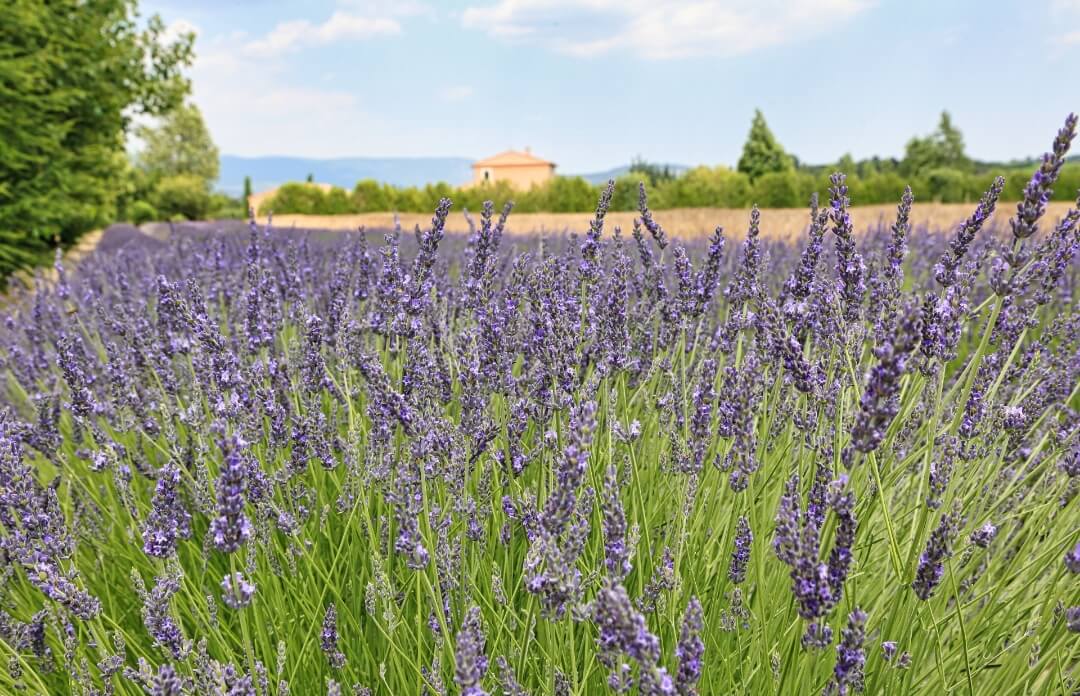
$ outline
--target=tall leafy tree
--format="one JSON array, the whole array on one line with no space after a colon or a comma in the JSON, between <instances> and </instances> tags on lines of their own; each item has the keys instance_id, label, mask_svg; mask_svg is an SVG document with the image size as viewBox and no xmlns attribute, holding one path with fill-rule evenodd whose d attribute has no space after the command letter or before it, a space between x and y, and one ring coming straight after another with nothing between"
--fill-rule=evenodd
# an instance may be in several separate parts
<instances>
[{"instance_id":1,"label":"tall leafy tree","mask_svg":"<svg viewBox=\"0 0 1080 696\"><path fill-rule=\"evenodd\" d=\"M194 104L183 104L167 114L157 127L141 126L137 132L144 145L137 157L137 163L151 178L160 179L182 175L191 175L205 181L208 187L219 177L219 152L208 131L199 109Z\"/></svg>"},{"instance_id":2,"label":"tall leafy tree","mask_svg":"<svg viewBox=\"0 0 1080 696\"><path fill-rule=\"evenodd\" d=\"M963 172L971 169L971 161L966 154L962 133L953 123L950 114L943 110L936 130L928 136L912 138L906 145L903 166L906 173L917 175L936 169L946 168Z\"/></svg>"},{"instance_id":3,"label":"tall leafy tree","mask_svg":"<svg viewBox=\"0 0 1080 696\"><path fill-rule=\"evenodd\" d=\"M181 70L191 62L194 36L188 33L166 42L164 23L156 16L141 24L135 0L5 0L0 3L0 242L7 240L7 251L25 249L36 241L54 239L70 242L83 232L113 219L127 166L124 145L135 115L162 115L181 103L190 87ZM0 272L5 270L0 252Z\"/></svg>"},{"instance_id":4,"label":"tall leafy tree","mask_svg":"<svg viewBox=\"0 0 1080 696\"><path fill-rule=\"evenodd\" d=\"M737 165L737 170L749 176L752 181L768 173L792 171L794 167L794 162L791 156L786 153L769 128L761 111L756 109L749 134Z\"/></svg>"}]
</instances>

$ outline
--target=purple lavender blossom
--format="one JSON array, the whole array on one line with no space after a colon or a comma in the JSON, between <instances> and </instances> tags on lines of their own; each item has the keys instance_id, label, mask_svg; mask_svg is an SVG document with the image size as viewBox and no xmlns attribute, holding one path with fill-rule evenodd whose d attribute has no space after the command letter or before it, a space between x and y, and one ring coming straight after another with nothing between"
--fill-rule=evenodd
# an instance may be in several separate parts
<instances>
[{"instance_id":1,"label":"purple lavender blossom","mask_svg":"<svg viewBox=\"0 0 1080 696\"><path fill-rule=\"evenodd\" d=\"M555 487L544 508L541 521L546 530L553 536L557 536L563 532L572 514L577 496L577 490L586 475L593 433L596 426L596 407L593 401L585 401L573 410L570 417L569 432L569 441L558 464Z\"/></svg>"},{"instance_id":2,"label":"purple lavender blossom","mask_svg":"<svg viewBox=\"0 0 1080 696\"><path fill-rule=\"evenodd\" d=\"M1078 116L1074 114L1070 114L1055 138L1051 152L1044 154L1042 164L1036 171L1025 188L1023 197L1017 207L1017 213L1009 222L1014 235L1018 239L1027 239L1036 233L1038 221L1044 213L1053 192L1053 187L1059 175L1071 143L1076 134Z\"/></svg>"},{"instance_id":3,"label":"purple lavender blossom","mask_svg":"<svg viewBox=\"0 0 1080 696\"><path fill-rule=\"evenodd\" d=\"M170 664L166 663L161 665L158 671L153 677L148 690L150 696L182 696L185 692L183 681Z\"/></svg>"},{"instance_id":4,"label":"purple lavender blossom","mask_svg":"<svg viewBox=\"0 0 1080 696\"><path fill-rule=\"evenodd\" d=\"M887 662L891 662L897 651L898 647L896 641L884 641L881 645L883 655L883 659Z\"/></svg>"},{"instance_id":5,"label":"purple lavender blossom","mask_svg":"<svg viewBox=\"0 0 1080 696\"><path fill-rule=\"evenodd\" d=\"M152 590L148 592L142 589L141 580L139 586L143 601L142 615L144 623L155 644L169 651L173 658L183 659L187 653L183 632L170 613L170 598L180 590L180 574L169 573L158 577Z\"/></svg>"},{"instance_id":6,"label":"purple lavender blossom","mask_svg":"<svg viewBox=\"0 0 1080 696\"><path fill-rule=\"evenodd\" d=\"M746 577L747 564L749 560L753 535L746 516L739 516L733 550L731 557L728 575L730 581L737 585L744 581Z\"/></svg>"},{"instance_id":7,"label":"purple lavender blossom","mask_svg":"<svg viewBox=\"0 0 1080 696\"><path fill-rule=\"evenodd\" d=\"M675 684L665 668L659 665L660 653L660 639L648 630L644 616L634 609L624 587L620 584L608 582L597 594L593 608L593 619L599 629L597 644L599 651L597 658L601 663L610 668L615 667L619 654L627 654L640 665L640 689L643 694L675 694Z\"/></svg>"},{"instance_id":8,"label":"purple lavender blossom","mask_svg":"<svg viewBox=\"0 0 1080 696\"><path fill-rule=\"evenodd\" d=\"M1067 552L1064 558L1064 562L1067 569L1074 574L1080 574L1080 542L1075 546L1071 551Z\"/></svg>"},{"instance_id":9,"label":"purple lavender blossom","mask_svg":"<svg viewBox=\"0 0 1080 696\"><path fill-rule=\"evenodd\" d=\"M702 672L705 647L701 637L704 626L704 620L702 608L696 597L691 597L686 608L680 633L680 637L675 649L678 666L675 677L675 686L680 696L695 696L698 692L696 686Z\"/></svg>"},{"instance_id":10,"label":"purple lavender blossom","mask_svg":"<svg viewBox=\"0 0 1080 696\"><path fill-rule=\"evenodd\" d=\"M814 192L811 197L810 204L810 216L809 239L801 254L799 265L796 270L787 281L785 287L795 301L790 310L795 313L810 295L816 275L817 265L822 251L828 216L828 211L819 211L818 193Z\"/></svg>"},{"instance_id":11,"label":"purple lavender blossom","mask_svg":"<svg viewBox=\"0 0 1080 696\"><path fill-rule=\"evenodd\" d=\"M841 642L836 646L837 656L833 681L830 685L836 695L845 696L852 692L861 692L863 688L863 671L865 663L865 653L863 648L866 636L865 629L867 615L857 607L849 614L847 627L841 631Z\"/></svg>"},{"instance_id":12,"label":"purple lavender blossom","mask_svg":"<svg viewBox=\"0 0 1080 696\"><path fill-rule=\"evenodd\" d=\"M345 656L338 647L339 638L338 634L336 604L332 602L327 606L322 626L320 642L323 653L327 656L330 665L335 669L342 669L346 661Z\"/></svg>"},{"instance_id":13,"label":"purple lavender blossom","mask_svg":"<svg viewBox=\"0 0 1080 696\"><path fill-rule=\"evenodd\" d=\"M773 543L774 550L778 558L783 562L789 565L793 565L800 552L800 532L802 525L802 517L797 487L799 482L798 476L794 475L785 485L785 491L780 500L775 518L775 527Z\"/></svg>"},{"instance_id":14,"label":"purple lavender blossom","mask_svg":"<svg viewBox=\"0 0 1080 696\"><path fill-rule=\"evenodd\" d=\"M242 451L244 444L237 436L224 439L221 448L225 455L217 485L217 516L212 520L209 529L215 547L227 553L235 552L249 539L252 533L251 524L244 512L245 499L244 495L247 485L246 467Z\"/></svg>"},{"instance_id":15,"label":"purple lavender blossom","mask_svg":"<svg viewBox=\"0 0 1080 696\"><path fill-rule=\"evenodd\" d=\"M603 520L603 531L605 554L605 566L610 577L616 580L622 580L631 572L630 551L626 544L627 522L620 496L620 491L616 467L612 464L608 469L604 483L602 506Z\"/></svg>"},{"instance_id":16,"label":"purple lavender blossom","mask_svg":"<svg viewBox=\"0 0 1080 696\"><path fill-rule=\"evenodd\" d=\"M664 230L653 218L647 204L647 196L644 182L639 182L639 186L638 209L640 213L640 219L642 223L652 236L657 245L661 251L666 247L668 242Z\"/></svg>"},{"instance_id":17,"label":"purple lavender blossom","mask_svg":"<svg viewBox=\"0 0 1080 696\"><path fill-rule=\"evenodd\" d=\"M147 516L143 530L144 552L158 558L168 558L175 553L177 540L191 538L191 516L187 511L178 495L181 477L180 469L171 461L163 466L159 474L151 504L151 510Z\"/></svg>"},{"instance_id":18,"label":"purple lavender blossom","mask_svg":"<svg viewBox=\"0 0 1080 696\"><path fill-rule=\"evenodd\" d=\"M891 229L892 233L886 253L887 262L882 269L882 273L887 280L890 292L897 293L903 285L904 273L903 264L908 252L907 238L911 228L910 219L911 208L914 202L914 196L910 186L906 186L897 209L897 217Z\"/></svg>"},{"instance_id":19,"label":"purple lavender blossom","mask_svg":"<svg viewBox=\"0 0 1080 696\"><path fill-rule=\"evenodd\" d=\"M485 653L486 640L483 631L480 609L474 606L468 610L456 639L455 660L455 682L461 689L462 696L486 696L487 692L483 690L481 683L487 671L488 659Z\"/></svg>"},{"instance_id":20,"label":"purple lavender blossom","mask_svg":"<svg viewBox=\"0 0 1080 696\"><path fill-rule=\"evenodd\" d=\"M944 562L952 553L951 546L953 538L960 525L961 521L958 510L942 515L939 523L928 539L924 552L921 554L916 576L911 585L917 597L924 601L929 600L944 574Z\"/></svg>"},{"instance_id":21,"label":"purple lavender blossom","mask_svg":"<svg viewBox=\"0 0 1080 696\"><path fill-rule=\"evenodd\" d=\"M984 194L972 215L961 224L957 229L948 251L944 252L934 268L935 280L945 288L954 285L958 282L957 271L963 258L981 228L993 213L998 199L1004 189L1005 179L999 176L995 178L991 186Z\"/></svg>"},{"instance_id":22,"label":"purple lavender blossom","mask_svg":"<svg viewBox=\"0 0 1080 696\"><path fill-rule=\"evenodd\" d=\"M869 372L860 402L860 410L851 431L853 448L864 453L873 452L883 442L888 427L899 410L898 398L901 379L905 372L908 358L915 346L918 333L918 323L909 314L897 328L895 335L876 345L874 352L878 362Z\"/></svg>"},{"instance_id":23,"label":"purple lavender blossom","mask_svg":"<svg viewBox=\"0 0 1080 696\"><path fill-rule=\"evenodd\" d=\"M988 548L998 533L998 529L992 522L987 522L971 534L970 540L972 544L980 548Z\"/></svg>"},{"instance_id":24,"label":"purple lavender blossom","mask_svg":"<svg viewBox=\"0 0 1080 696\"><path fill-rule=\"evenodd\" d=\"M857 250L853 234L853 226L848 209L850 203L845 175L838 172L830 176L831 211L830 215L836 240L837 272L844 319L849 322L858 321L866 288L865 276L866 268L862 257Z\"/></svg>"},{"instance_id":25,"label":"purple lavender blossom","mask_svg":"<svg viewBox=\"0 0 1080 696\"><path fill-rule=\"evenodd\" d=\"M251 602L256 589L241 573L235 572L226 575L221 582L223 603L231 609L241 609L247 607Z\"/></svg>"},{"instance_id":26,"label":"purple lavender blossom","mask_svg":"<svg viewBox=\"0 0 1080 696\"><path fill-rule=\"evenodd\" d=\"M1080 633L1080 606L1075 606L1067 609L1066 612L1066 622L1068 630L1075 633Z\"/></svg>"},{"instance_id":27,"label":"purple lavender blossom","mask_svg":"<svg viewBox=\"0 0 1080 696\"><path fill-rule=\"evenodd\" d=\"M829 504L838 517L833 548L829 555L828 564L829 584L833 603L839 602L850 567L857 528L854 493L847 489L847 475L842 476L830 485L829 496Z\"/></svg>"}]
</instances>

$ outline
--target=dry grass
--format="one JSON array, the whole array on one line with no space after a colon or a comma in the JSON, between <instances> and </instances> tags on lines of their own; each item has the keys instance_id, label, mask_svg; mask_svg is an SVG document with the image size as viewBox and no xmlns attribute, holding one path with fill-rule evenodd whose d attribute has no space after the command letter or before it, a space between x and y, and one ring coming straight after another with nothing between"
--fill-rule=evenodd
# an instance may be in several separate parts
<instances>
[{"instance_id":1,"label":"dry grass","mask_svg":"<svg viewBox=\"0 0 1080 696\"><path fill-rule=\"evenodd\" d=\"M686 237L709 234L718 225L722 226L729 237L739 237L745 232L749 214L749 209L692 208L655 211L655 217L671 235ZM367 213L363 214L328 216L306 215L279 215L274 217L274 226L316 229L351 230L363 226L373 230L392 227L394 216L390 213ZM516 233L578 231L587 230L590 213L514 213L510 218L507 232ZM972 213L975 204L916 203L911 214L914 225L928 224L931 228L950 228ZM800 235L808 224L808 210L804 208L761 210L761 234L773 237ZM856 229L862 229L883 219L889 223L895 217L896 205L870 205L854 207L852 213ZM607 215L607 228L619 225L628 235L636 212L614 212ZM400 216L403 227L409 231L416 225L426 226L430 224L431 215L406 213ZM1004 226L1015 211L1015 203L1002 203L991 220ZM1071 205L1066 202L1050 203L1047 220L1057 221ZM462 232L468 229L464 216L453 213L447 227L449 231Z\"/></svg>"}]
</instances>

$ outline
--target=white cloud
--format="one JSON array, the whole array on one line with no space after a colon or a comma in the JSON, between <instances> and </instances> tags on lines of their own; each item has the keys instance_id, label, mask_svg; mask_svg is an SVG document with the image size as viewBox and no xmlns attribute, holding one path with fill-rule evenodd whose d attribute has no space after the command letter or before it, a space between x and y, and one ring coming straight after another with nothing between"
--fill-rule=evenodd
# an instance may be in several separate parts
<instances>
[{"instance_id":1,"label":"white cloud","mask_svg":"<svg viewBox=\"0 0 1080 696\"><path fill-rule=\"evenodd\" d=\"M1080 45L1080 30L1062 34L1055 37L1055 43L1067 46Z\"/></svg>"},{"instance_id":2,"label":"white cloud","mask_svg":"<svg viewBox=\"0 0 1080 696\"><path fill-rule=\"evenodd\" d=\"M590 56L621 50L650 59L671 59L705 55L737 55L822 33L853 17L871 6L875 0L668 0L662 3L655 0L499 0L495 4L468 7L462 15L463 26L484 31L491 37L512 41L524 41L573 56Z\"/></svg>"},{"instance_id":3,"label":"white cloud","mask_svg":"<svg viewBox=\"0 0 1080 696\"><path fill-rule=\"evenodd\" d=\"M212 136L224 153L245 155L268 154L300 154L322 157L354 153L374 122L356 93L318 84L317 79L298 85L287 77L288 61L263 58L237 49L238 37L234 35L198 36L195 62L190 72L193 90L192 98L202 112ZM326 36L338 36L331 31Z\"/></svg>"},{"instance_id":4,"label":"white cloud","mask_svg":"<svg viewBox=\"0 0 1080 696\"><path fill-rule=\"evenodd\" d=\"M401 25L397 20L386 17L371 17L358 15L336 10L326 21L320 24L313 24L306 20L293 20L280 23L264 37L246 43L242 49L246 55L261 57L269 57L307 45L323 45L345 40L362 40L380 36L395 35L401 33Z\"/></svg>"},{"instance_id":5,"label":"white cloud","mask_svg":"<svg viewBox=\"0 0 1080 696\"><path fill-rule=\"evenodd\" d=\"M455 102L462 101L471 97L474 93L473 87L466 85L450 85L442 88L438 91L438 95L441 100L448 102Z\"/></svg>"}]
</instances>

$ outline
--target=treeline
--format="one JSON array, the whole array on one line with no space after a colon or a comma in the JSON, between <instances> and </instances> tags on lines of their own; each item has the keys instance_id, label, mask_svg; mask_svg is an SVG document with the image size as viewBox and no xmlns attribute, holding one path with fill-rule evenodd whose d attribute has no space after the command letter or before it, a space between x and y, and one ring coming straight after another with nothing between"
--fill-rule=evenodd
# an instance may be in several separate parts
<instances>
[{"instance_id":1,"label":"treeline","mask_svg":"<svg viewBox=\"0 0 1080 696\"><path fill-rule=\"evenodd\" d=\"M761 112L756 110L737 168L698 166L677 176L667 167L638 160L633 163L629 174L617 179L611 210L636 210L638 181L648 183L650 207L658 209L705 207L740 208L755 204L764 207L802 207L813 192L827 191L829 175L836 170L846 173L851 199L856 204L896 203L905 185L911 185L919 201L958 203L977 201L998 174L1007 178L1003 200L1020 200L1033 165L1029 162L1007 165L976 162L967 156L962 135L947 112L942 112L937 128L930 134L909 139L902 159L876 157L857 161L847 154L834 163L816 166L803 164L780 145ZM331 214L396 211L425 213L434 209L441 197L450 196L459 208L478 209L484 200L514 200L519 212L587 212L594 207L602 185L594 185L579 177L558 177L526 191L515 191L502 182L456 188L444 183L421 187L397 188L372 181L360 181L351 192L338 188L327 190L302 184L284 184L273 197L260 205L260 212ZM1057 200L1075 200L1080 185L1080 162L1065 165L1054 193Z\"/></svg>"},{"instance_id":2,"label":"treeline","mask_svg":"<svg viewBox=\"0 0 1080 696\"><path fill-rule=\"evenodd\" d=\"M431 212L443 196L452 198L457 209L479 210L483 200L514 201L517 212L588 212L594 208L602 185L594 185L579 177L556 177L545 184L520 192L501 182L470 187L455 187L442 183L418 187L399 188L369 180L359 182L352 191L334 187L327 191L305 183L284 184L274 196L260 203L260 213L328 215L373 212ZM700 166L668 178L655 178L640 169L617 179L611 210L637 210L637 183L644 180L649 187L649 205L655 209L706 207L741 208L756 204L762 207L802 207L813 192L827 191L829 167L816 172L804 168L765 173L753 180L747 173L723 167ZM975 202L999 173L1007 178L1002 200L1020 200L1031 168L1000 168L965 171L939 167L920 174L904 174L899 166L867 171L867 166L846 168L851 200L856 204L896 203L905 185L911 184L918 201ZM1075 200L1080 185L1080 162L1065 165L1053 197L1057 200Z\"/></svg>"}]
</instances>

